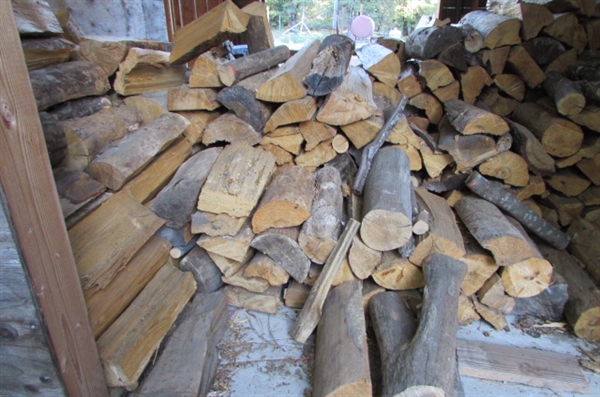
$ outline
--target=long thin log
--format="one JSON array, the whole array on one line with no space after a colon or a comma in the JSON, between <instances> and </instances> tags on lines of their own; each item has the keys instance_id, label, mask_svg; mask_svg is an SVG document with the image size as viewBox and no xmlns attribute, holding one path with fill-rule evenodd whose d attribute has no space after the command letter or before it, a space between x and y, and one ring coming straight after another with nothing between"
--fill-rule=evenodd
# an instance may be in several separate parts
<instances>
[{"instance_id":1,"label":"long thin log","mask_svg":"<svg viewBox=\"0 0 600 397\"><path fill-rule=\"evenodd\" d=\"M320 319L323 307L327 294L347 252L361 223L351 218L348 222L337 244L328 258L319 277L315 283L303 308L297 319L291 334L294 339L302 343L306 341L317 325Z\"/></svg>"},{"instance_id":2,"label":"long thin log","mask_svg":"<svg viewBox=\"0 0 600 397\"><path fill-rule=\"evenodd\" d=\"M536 213L499 185L486 179L482 175L475 171L467 179L465 183L468 188L483 198L495 204L515 218L529 230L557 249L565 249L569 243L569 237L561 231L536 214Z\"/></svg>"},{"instance_id":3,"label":"long thin log","mask_svg":"<svg viewBox=\"0 0 600 397\"><path fill-rule=\"evenodd\" d=\"M404 95L403 95L396 108L377 135L375 139L365 147L362 153L359 169L356 175L355 182L353 188L353 193L357 195L362 195L365 182L374 157L398 122L403 118L405 118L404 110L409 99Z\"/></svg>"}]
</instances>

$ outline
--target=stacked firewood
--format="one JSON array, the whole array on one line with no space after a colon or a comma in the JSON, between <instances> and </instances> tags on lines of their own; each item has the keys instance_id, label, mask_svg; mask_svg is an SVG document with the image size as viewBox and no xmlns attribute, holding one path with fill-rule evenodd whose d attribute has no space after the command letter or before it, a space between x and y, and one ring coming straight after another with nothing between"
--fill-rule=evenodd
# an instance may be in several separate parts
<instances>
[{"instance_id":1,"label":"stacked firewood","mask_svg":"<svg viewBox=\"0 0 600 397\"><path fill-rule=\"evenodd\" d=\"M304 341L318 325L316 363L340 374L315 379L316 395L343 388L367 395L371 390L364 334L363 307L372 296L371 315L389 373L383 377L390 396L412 385L438 386L451 394L455 368L418 370L412 357L438 355L428 363L454 361L456 327L482 318L500 330L508 327L504 314L530 314L557 321L564 313L579 337L598 339L600 292L565 247L570 250L599 284L595 247L585 243L599 234L597 187L600 157L598 91L598 21L595 8L570 4L490 4L490 12L472 11L457 26L440 23L414 32L406 42L386 39L357 48L352 40L338 34L314 41L292 56L286 47L274 47L268 38L264 5L256 2L241 10L228 0L176 34L171 54L134 48L124 51L109 68L95 66L108 59L108 45L88 47L86 61L68 62L31 72L39 110L46 110L61 144L54 148L57 184L92 323L110 386L132 388L182 307L196 291L205 294L223 290L230 305L274 313L282 303L303 309L292 335ZM248 57L231 59L220 43L243 38L258 45ZM426 287L419 329L396 291L418 298ZM416 335L412 345L401 349L410 372L398 383L396 352ZM91 102L88 110L57 121L58 114ZM443 374L441 382L410 378L410 373ZM100 91L67 92L84 81ZM340 340L355 340L354 349L338 349ZM66 68L92 67L99 77ZM106 77L114 75L113 96L101 96L111 88ZM357 366L351 374L342 370L344 362ZM185 62L192 64L185 84ZM59 79L76 75L74 84ZM404 329L392 323L406 318ZM55 93L65 96L45 103Z\"/></svg>"}]
</instances>

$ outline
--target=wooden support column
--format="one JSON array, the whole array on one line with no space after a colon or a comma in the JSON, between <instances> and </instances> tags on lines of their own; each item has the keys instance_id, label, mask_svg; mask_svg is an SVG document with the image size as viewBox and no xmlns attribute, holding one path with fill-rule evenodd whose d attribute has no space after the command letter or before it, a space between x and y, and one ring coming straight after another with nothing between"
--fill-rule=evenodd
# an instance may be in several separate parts
<instances>
[{"instance_id":1,"label":"wooden support column","mask_svg":"<svg viewBox=\"0 0 600 397\"><path fill-rule=\"evenodd\" d=\"M62 380L69 395L98 397L109 396L96 346L88 319L82 292L61 211L40 123L10 2L2 1L0 5L0 53L0 120L0 177L2 188L6 194L6 203L27 271L40 308L44 315L44 325L57 362L60 366Z\"/></svg>"}]
</instances>

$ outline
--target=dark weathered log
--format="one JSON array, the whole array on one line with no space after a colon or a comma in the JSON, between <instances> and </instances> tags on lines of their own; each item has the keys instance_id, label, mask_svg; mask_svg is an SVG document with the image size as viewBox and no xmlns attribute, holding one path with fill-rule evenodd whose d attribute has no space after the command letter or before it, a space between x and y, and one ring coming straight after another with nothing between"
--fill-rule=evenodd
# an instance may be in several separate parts
<instances>
[{"instance_id":1,"label":"dark weathered log","mask_svg":"<svg viewBox=\"0 0 600 397\"><path fill-rule=\"evenodd\" d=\"M371 248L382 251L392 250L400 247L406 243L412 234L412 216L410 170L408 158L403 150L393 147L387 147L380 150L375 156L372 167L366 180L363 208L363 221L360 232L362 240Z\"/></svg>"},{"instance_id":2,"label":"dark weathered log","mask_svg":"<svg viewBox=\"0 0 600 397\"><path fill-rule=\"evenodd\" d=\"M360 223L354 219L350 218L334 249L328 258L321 273L312 288L308 298L301 312L298 316L291 334L294 339L302 343L304 343L312 333L319 322L324 304L333 281L340 268L352 241L358 230Z\"/></svg>"},{"instance_id":3,"label":"dark weathered log","mask_svg":"<svg viewBox=\"0 0 600 397\"><path fill-rule=\"evenodd\" d=\"M460 42L463 37L463 33L460 28L450 25L434 26L414 30L410 35L406 42L406 52L409 57L421 59L429 59L434 57L445 49L455 44Z\"/></svg>"},{"instance_id":4,"label":"dark weathered log","mask_svg":"<svg viewBox=\"0 0 600 397\"><path fill-rule=\"evenodd\" d=\"M112 106L110 99L106 96L93 96L89 97L85 97L65 102L55 106L48 112L61 121L72 118L77 118L89 116L102 110Z\"/></svg>"},{"instance_id":5,"label":"dark weathered log","mask_svg":"<svg viewBox=\"0 0 600 397\"><path fill-rule=\"evenodd\" d=\"M508 124L500 117L492 113L457 99L451 99L445 102L444 106L450 121L455 128L464 135L483 133L500 136L509 131Z\"/></svg>"},{"instance_id":6,"label":"dark weathered log","mask_svg":"<svg viewBox=\"0 0 600 397\"><path fill-rule=\"evenodd\" d=\"M67 139L65 133L58 123L58 121L56 117L50 113L42 111L39 116L50 160L52 167L58 166L64 159L67 153Z\"/></svg>"},{"instance_id":7,"label":"dark weathered log","mask_svg":"<svg viewBox=\"0 0 600 397\"><path fill-rule=\"evenodd\" d=\"M576 217L569 226L567 233L571 239L571 243L568 250L585 266L587 272L598 285L600 285L600 262L598 261L600 248L597 244L591 242L599 241L600 236L600 228L593 223L579 217Z\"/></svg>"},{"instance_id":8,"label":"dark weathered log","mask_svg":"<svg viewBox=\"0 0 600 397\"><path fill-rule=\"evenodd\" d=\"M386 140L390 133L401 119L405 118L404 110L408 101L408 96L403 95L395 110L389 117L383 127L378 133L375 139L364 148L362 152L358 173L357 173L353 187L354 194L358 195L362 195L364 186L371 167L371 164L378 151Z\"/></svg>"},{"instance_id":9,"label":"dark weathered log","mask_svg":"<svg viewBox=\"0 0 600 397\"><path fill-rule=\"evenodd\" d=\"M314 58L311 69L305 77L303 81L308 87L308 95L321 96L327 95L333 91L341 85L351 59L354 49L354 41L347 36L338 34L326 37L321 44L317 56Z\"/></svg>"},{"instance_id":10,"label":"dark weathered log","mask_svg":"<svg viewBox=\"0 0 600 397\"><path fill-rule=\"evenodd\" d=\"M22 42L23 51L28 70L33 70L42 68L67 61L72 52L76 49L76 45L70 41L60 38L54 37L56 38L41 38L23 39Z\"/></svg>"},{"instance_id":11,"label":"dark weathered log","mask_svg":"<svg viewBox=\"0 0 600 397\"><path fill-rule=\"evenodd\" d=\"M550 97L554 102L559 113L566 116L571 116L579 114L584 108L586 103L586 99L578 85L574 82L568 79L559 72L548 72L544 84L544 88Z\"/></svg>"},{"instance_id":12,"label":"dark weathered log","mask_svg":"<svg viewBox=\"0 0 600 397\"><path fill-rule=\"evenodd\" d=\"M510 133L514 140L514 150L521 155L531 170L537 174L544 176L548 176L554 174L555 170L555 160L549 155L540 142L529 129L522 125L512 121L506 120L511 128L511 132Z\"/></svg>"},{"instance_id":13,"label":"dark weathered log","mask_svg":"<svg viewBox=\"0 0 600 397\"><path fill-rule=\"evenodd\" d=\"M573 289L562 276L557 272L555 267L553 271L552 278L549 286L543 291L537 295L526 298L514 298L514 306L510 314L521 316L532 316L544 321L560 321L563 317L563 311Z\"/></svg>"},{"instance_id":14,"label":"dark weathered log","mask_svg":"<svg viewBox=\"0 0 600 397\"><path fill-rule=\"evenodd\" d=\"M47 1L19 0L11 0L15 23L19 33L24 36L29 35L46 35L51 36L64 33L56 17Z\"/></svg>"},{"instance_id":15,"label":"dark weathered log","mask_svg":"<svg viewBox=\"0 0 600 397\"><path fill-rule=\"evenodd\" d=\"M36 99L37 106L40 111L62 102L87 96L101 95L107 92L110 88L107 76L103 69L96 65L85 61L78 61L76 62L69 62L32 71L29 74L34 95Z\"/></svg>"},{"instance_id":16,"label":"dark weathered log","mask_svg":"<svg viewBox=\"0 0 600 397\"><path fill-rule=\"evenodd\" d=\"M179 264L180 270L191 272L197 284L197 292L202 293L208 293L216 291L221 288L223 284L221 280L221 274L220 270L204 249L198 246L194 246L181 260Z\"/></svg>"},{"instance_id":17,"label":"dark weathered log","mask_svg":"<svg viewBox=\"0 0 600 397\"><path fill-rule=\"evenodd\" d=\"M526 228L553 246L559 249L565 249L569 242L569 237L559 230L554 227L505 190L499 185L487 180L477 172L473 172L466 182L466 185L475 193L498 206L522 223Z\"/></svg>"},{"instance_id":18,"label":"dark weathered log","mask_svg":"<svg viewBox=\"0 0 600 397\"><path fill-rule=\"evenodd\" d=\"M289 58L290 54L289 48L283 45L262 51L221 64L217 68L220 80L228 87L241 80L274 67L281 63L285 62Z\"/></svg>"},{"instance_id":19,"label":"dark weathered log","mask_svg":"<svg viewBox=\"0 0 600 397\"><path fill-rule=\"evenodd\" d=\"M465 54L466 50L463 44L459 42L444 48L437 57L437 60L445 64L450 67L457 69L462 72L466 72L468 67L465 58Z\"/></svg>"},{"instance_id":20,"label":"dark weathered log","mask_svg":"<svg viewBox=\"0 0 600 397\"><path fill-rule=\"evenodd\" d=\"M529 54L538 65L544 66L550 63L559 56L566 51L564 45L554 38L540 36L522 43L522 46Z\"/></svg>"}]
</instances>

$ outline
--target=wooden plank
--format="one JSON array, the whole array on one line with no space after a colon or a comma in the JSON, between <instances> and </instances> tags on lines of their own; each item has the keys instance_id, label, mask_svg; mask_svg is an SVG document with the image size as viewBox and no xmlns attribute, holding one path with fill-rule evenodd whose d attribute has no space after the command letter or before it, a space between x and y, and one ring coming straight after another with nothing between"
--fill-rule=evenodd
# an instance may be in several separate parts
<instances>
[{"instance_id":1,"label":"wooden plank","mask_svg":"<svg viewBox=\"0 0 600 397\"><path fill-rule=\"evenodd\" d=\"M39 304L44 316L46 330L55 355L56 362L61 363L61 375L68 394L75 396L107 396L108 392L89 323L72 253L64 224L33 94L30 84L10 2L2 1L0 5L0 50L2 54L0 61L0 89L1 117L3 121L0 125L0 178L3 189L6 193L6 202L32 286L37 295Z\"/></svg>"},{"instance_id":2,"label":"wooden plank","mask_svg":"<svg viewBox=\"0 0 600 397\"><path fill-rule=\"evenodd\" d=\"M457 342L457 354L460 374L466 376L508 382L520 383L538 387L546 387L556 391L583 393L587 392L588 386L587 381L578 362L577 357L566 354L529 348L496 345L472 341L459 340Z\"/></svg>"}]
</instances>

